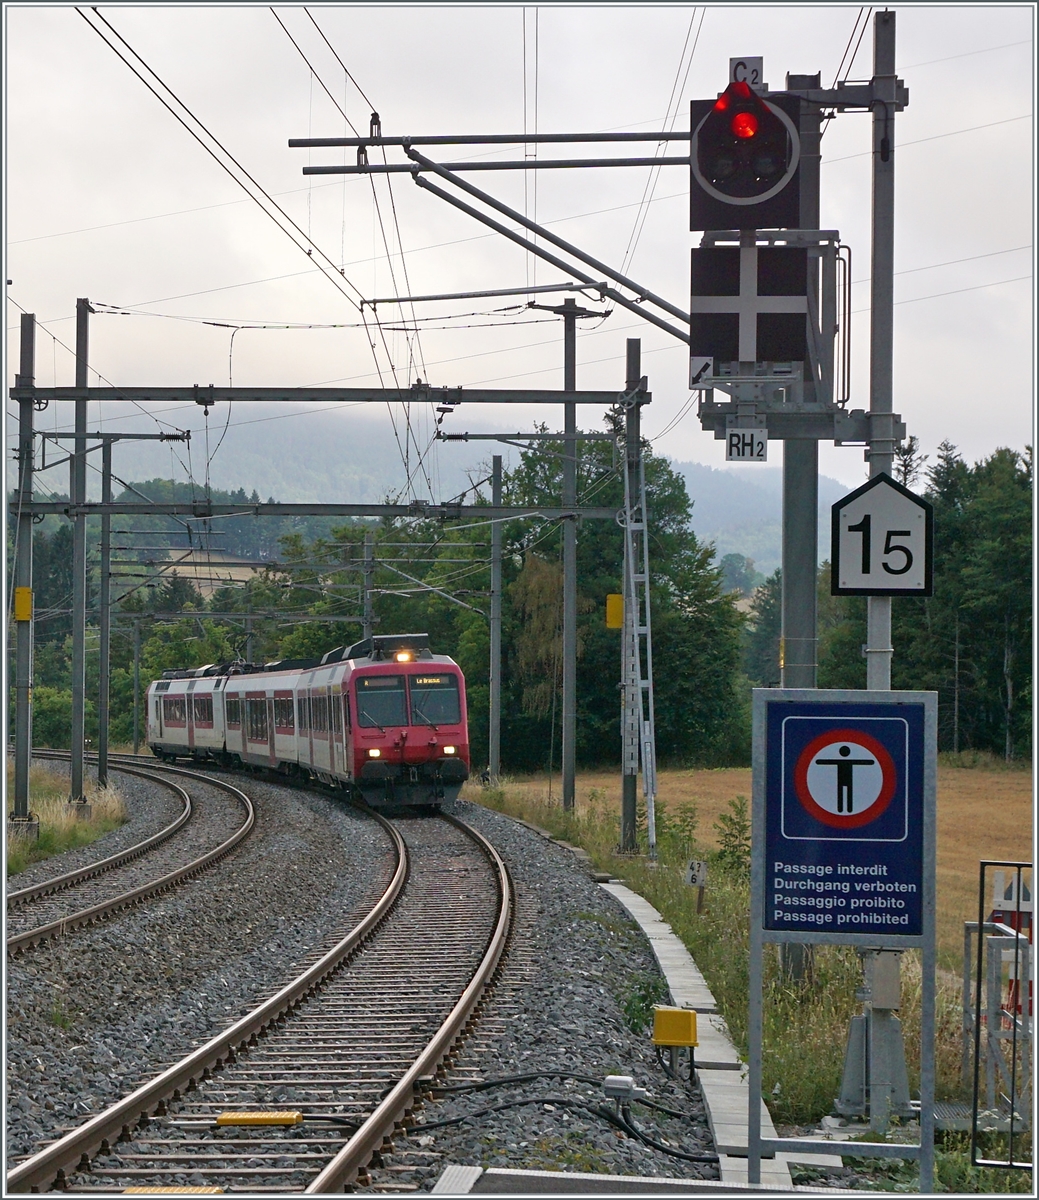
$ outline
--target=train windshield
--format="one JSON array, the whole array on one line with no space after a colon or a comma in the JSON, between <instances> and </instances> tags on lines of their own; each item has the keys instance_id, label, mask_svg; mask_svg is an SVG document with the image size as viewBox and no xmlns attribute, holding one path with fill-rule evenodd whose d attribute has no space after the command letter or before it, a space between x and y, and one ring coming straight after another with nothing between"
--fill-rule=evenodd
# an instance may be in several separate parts
<instances>
[{"instance_id":1,"label":"train windshield","mask_svg":"<svg viewBox=\"0 0 1039 1200\"><path fill-rule=\"evenodd\" d=\"M412 725L455 725L461 722L458 677L450 673L411 675L410 681Z\"/></svg>"},{"instance_id":2,"label":"train windshield","mask_svg":"<svg viewBox=\"0 0 1039 1200\"><path fill-rule=\"evenodd\" d=\"M403 675L375 675L361 678L357 681L356 692L358 723L362 726L372 727L403 726L408 724L405 699L405 684Z\"/></svg>"}]
</instances>

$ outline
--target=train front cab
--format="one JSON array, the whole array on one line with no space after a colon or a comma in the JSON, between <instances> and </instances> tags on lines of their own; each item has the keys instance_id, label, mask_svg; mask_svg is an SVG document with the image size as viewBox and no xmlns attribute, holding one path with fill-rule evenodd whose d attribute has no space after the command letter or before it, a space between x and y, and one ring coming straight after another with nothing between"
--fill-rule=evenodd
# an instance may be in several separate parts
<instances>
[{"instance_id":1,"label":"train front cab","mask_svg":"<svg viewBox=\"0 0 1039 1200\"><path fill-rule=\"evenodd\" d=\"M350 729L349 740L354 770L354 783L367 803L374 807L402 805L413 806L448 806L456 799L469 774L469 750L464 686L460 671L450 659L382 662L359 667L351 673L348 689Z\"/></svg>"}]
</instances>

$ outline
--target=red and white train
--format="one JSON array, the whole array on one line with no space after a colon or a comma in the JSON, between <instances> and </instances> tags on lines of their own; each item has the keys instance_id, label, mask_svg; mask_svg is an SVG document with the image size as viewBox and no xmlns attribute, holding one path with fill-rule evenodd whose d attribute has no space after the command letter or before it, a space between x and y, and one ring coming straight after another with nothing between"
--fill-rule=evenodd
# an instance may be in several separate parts
<instances>
[{"instance_id":1,"label":"red and white train","mask_svg":"<svg viewBox=\"0 0 1039 1200\"><path fill-rule=\"evenodd\" d=\"M313 777L332 785L356 790L371 805L439 806L454 801L469 774L470 762L464 677L452 658L430 653L427 634L371 637L350 647L333 650L319 660L284 660L263 665L240 663L166 672L147 688L147 743L155 756L168 760L181 757L266 768L297 778Z\"/></svg>"}]
</instances>

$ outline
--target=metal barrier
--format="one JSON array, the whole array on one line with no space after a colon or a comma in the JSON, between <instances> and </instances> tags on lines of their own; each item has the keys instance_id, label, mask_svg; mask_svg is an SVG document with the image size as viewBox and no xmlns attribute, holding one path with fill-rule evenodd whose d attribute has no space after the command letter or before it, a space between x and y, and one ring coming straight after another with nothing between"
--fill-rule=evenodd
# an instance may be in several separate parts
<instances>
[{"instance_id":1,"label":"metal barrier","mask_svg":"<svg viewBox=\"0 0 1039 1200\"><path fill-rule=\"evenodd\" d=\"M963 1034L963 1073L972 1070L971 1161L974 1166L1013 1169L1031 1169L1032 1163L1015 1158L1015 1144L1029 1129L1033 1048L1032 1009L1033 954L1032 949L1032 863L983 860L980 864L978 921L964 923ZM979 1135L994 1132L1006 1134L1006 1158L979 1157ZM986 920L986 898L991 896L991 908Z\"/></svg>"}]
</instances>

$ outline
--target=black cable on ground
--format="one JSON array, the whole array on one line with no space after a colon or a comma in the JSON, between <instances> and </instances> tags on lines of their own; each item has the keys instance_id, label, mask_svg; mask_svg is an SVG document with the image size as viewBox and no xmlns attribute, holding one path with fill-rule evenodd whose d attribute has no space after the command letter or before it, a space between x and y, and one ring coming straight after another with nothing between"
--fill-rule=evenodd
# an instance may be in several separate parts
<instances>
[{"instance_id":1,"label":"black cable on ground","mask_svg":"<svg viewBox=\"0 0 1039 1200\"><path fill-rule=\"evenodd\" d=\"M517 1085L542 1079L567 1079L594 1085L601 1086L603 1078L596 1076L591 1076L559 1071L542 1071L464 1084L445 1086L433 1085L430 1090L430 1094L436 1097L442 1094L457 1094L489 1090L496 1087L512 1084ZM640 1105L679 1119L694 1120L694 1114L675 1110L643 1098L633 1102ZM679 1077L673 1076L679 1082L685 1082Z\"/></svg>"},{"instance_id":2,"label":"black cable on ground","mask_svg":"<svg viewBox=\"0 0 1039 1200\"><path fill-rule=\"evenodd\" d=\"M658 1063L668 1077L679 1083L687 1083L691 1087L696 1087L695 1070L695 1059L693 1049L690 1046L690 1071L688 1079L683 1079L677 1070L671 1066L670 1062L664 1059L662 1046L656 1046L655 1050Z\"/></svg>"},{"instance_id":3,"label":"black cable on ground","mask_svg":"<svg viewBox=\"0 0 1039 1200\"><path fill-rule=\"evenodd\" d=\"M488 1090L498 1086L530 1082L540 1079L567 1079L591 1084L602 1087L602 1078L570 1073L563 1071L542 1071L464 1084L446 1086L432 1085L431 1090L437 1093L457 1093Z\"/></svg>"},{"instance_id":4,"label":"black cable on ground","mask_svg":"<svg viewBox=\"0 0 1039 1200\"><path fill-rule=\"evenodd\" d=\"M631 1122L617 1115L606 1106L580 1103L568 1097L549 1096L529 1098L502 1103L456 1117L435 1122L417 1124L408 1129L408 1137L435 1129L451 1127L478 1118L517 1107L534 1104L552 1104L575 1111L584 1112L598 1117L623 1132L668 1155L687 1161L706 1163L718 1163L718 1154L693 1154L672 1149L652 1139Z\"/></svg>"},{"instance_id":5,"label":"black cable on ground","mask_svg":"<svg viewBox=\"0 0 1039 1200\"><path fill-rule=\"evenodd\" d=\"M636 1137L644 1143L661 1152L687 1161L698 1162L718 1162L720 1157L716 1154L692 1154L672 1149L656 1141L638 1128L626 1113L631 1110L626 1110L620 1117L616 1118L618 1125L632 1136Z\"/></svg>"},{"instance_id":6,"label":"black cable on ground","mask_svg":"<svg viewBox=\"0 0 1039 1200\"><path fill-rule=\"evenodd\" d=\"M670 1116L677 1118L690 1120L694 1119L693 1114L671 1109L647 1099L640 1099L632 1101L633 1103L658 1111Z\"/></svg>"},{"instance_id":7,"label":"black cable on ground","mask_svg":"<svg viewBox=\"0 0 1039 1200\"><path fill-rule=\"evenodd\" d=\"M302 1113L302 1118L304 1123L311 1122L326 1122L344 1127L352 1132L356 1132L360 1127L355 1120L334 1114Z\"/></svg>"}]
</instances>

